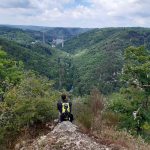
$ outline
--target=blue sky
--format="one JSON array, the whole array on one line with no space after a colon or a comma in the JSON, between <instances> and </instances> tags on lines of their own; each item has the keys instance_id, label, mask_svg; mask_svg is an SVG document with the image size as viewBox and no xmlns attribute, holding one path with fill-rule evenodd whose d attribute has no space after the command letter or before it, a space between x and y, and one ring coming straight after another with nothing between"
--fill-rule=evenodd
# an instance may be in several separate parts
<instances>
[{"instance_id":1,"label":"blue sky","mask_svg":"<svg viewBox=\"0 0 150 150\"><path fill-rule=\"evenodd\" d=\"M0 0L0 24L5 24L28 25L35 25L55 27L106 27L135 26L150 27L150 0Z\"/></svg>"}]
</instances>

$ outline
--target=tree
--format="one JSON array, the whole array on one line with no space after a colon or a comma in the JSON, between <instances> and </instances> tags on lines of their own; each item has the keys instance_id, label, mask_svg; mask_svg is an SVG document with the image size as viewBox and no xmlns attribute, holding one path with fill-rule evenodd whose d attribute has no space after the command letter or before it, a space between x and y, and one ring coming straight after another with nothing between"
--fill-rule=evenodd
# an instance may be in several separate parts
<instances>
[{"instance_id":1,"label":"tree","mask_svg":"<svg viewBox=\"0 0 150 150\"><path fill-rule=\"evenodd\" d=\"M54 82L43 76L38 75L31 71L30 72L26 72L24 73L24 77L20 82L20 83L16 85L5 93L4 102L1 102L0 104L0 149L4 149L1 146L5 146L6 148L5 149L10 149L10 144L14 143L14 142L20 133L26 133L26 132L31 126L36 128L36 125L45 123L54 120L57 116L56 100L60 97L58 91L54 90L53 86Z\"/></svg>"},{"instance_id":2,"label":"tree","mask_svg":"<svg viewBox=\"0 0 150 150\"><path fill-rule=\"evenodd\" d=\"M0 101L3 101L4 99L4 95L6 91L7 91L14 86L19 82L20 82L20 81L22 77L22 72L23 64L20 62L15 61L8 58L7 53L3 51L0 48Z\"/></svg>"},{"instance_id":3,"label":"tree","mask_svg":"<svg viewBox=\"0 0 150 150\"><path fill-rule=\"evenodd\" d=\"M142 135L145 139L149 139L149 135L146 133L149 132L150 126L150 105L149 101L150 95L150 53L143 47L130 47L125 50L125 53L124 58L125 62L122 71L121 79L125 85L121 88L120 93L115 94L111 95L109 105L108 107L110 111L111 110L120 118L119 125L121 128L125 128L131 132L133 134L138 134Z\"/></svg>"},{"instance_id":4,"label":"tree","mask_svg":"<svg viewBox=\"0 0 150 150\"><path fill-rule=\"evenodd\" d=\"M127 82L127 86L133 86L141 91L144 91L145 95L145 100L143 102L143 106L146 108L148 108L148 102L150 94L150 55L149 51L145 50L144 46L136 48L134 47L129 47L125 52L125 63L123 68L122 77L123 81Z\"/></svg>"}]
</instances>

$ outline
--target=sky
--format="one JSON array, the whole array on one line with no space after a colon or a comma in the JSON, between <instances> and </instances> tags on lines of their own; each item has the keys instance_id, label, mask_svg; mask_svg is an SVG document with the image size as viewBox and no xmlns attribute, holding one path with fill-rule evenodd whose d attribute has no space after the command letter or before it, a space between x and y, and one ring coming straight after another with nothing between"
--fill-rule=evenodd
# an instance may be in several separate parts
<instances>
[{"instance_id":1,"label":"sky","mask_svg":"<svg viewBox=\"0 0 150 150\"><path fill-rule=\"evenodd\" d=\"M113 27L127 27L131 26L135 27L150 27L150 0L0 0L0 24L26 25L36 25L40 26L59 27L86 27L90 28Z\"/></svg>"}]
</instances>

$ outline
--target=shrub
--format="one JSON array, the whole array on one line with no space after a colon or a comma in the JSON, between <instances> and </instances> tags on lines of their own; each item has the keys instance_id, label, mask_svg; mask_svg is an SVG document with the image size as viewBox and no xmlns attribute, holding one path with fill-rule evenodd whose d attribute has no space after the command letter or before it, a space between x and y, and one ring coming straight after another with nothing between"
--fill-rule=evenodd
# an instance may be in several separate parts
<instances>
[{"instance_id":1,"label":"shrub","mask_svg":"<svg viewBox=\"0 0 150 150\"><path fill-rule=\"evenodd\" d=\"M141 102L144 98L143 94L137 91L137 90L133 88L129 88L123 91L124 92L116 93L112 94L109 98L109 102L108 104L107 111L112 111L118 119L118 127L122 129L126 129L128 131L133 135L138 135L140 134L143 138L147 140L149 135L149 126L150 118L149 116L150 112L148 109L144 109L144 108ZM137 112L136 118L134 118L133 113L133 112ZM128 93L127 91L128 89Z\"/></svg>"},{"instance_id":2,"label":"shrub","mask_svg":"<svg viewBox=\"0 0 150 150\"><path fill-rule=\"evenodd\" d=\"M75 106L75 108L73 108L75 116L77 119L77 121L81 123L85 128L94 130L101 131L102 123L102 112L104 108L104 99L102 95L101 95L97 89L93 89L91 92L90 96L86 96L82 98L81 97L79 101L74 102L73 106Z\"/></svg>"},{"instance_id":3,"label":"shrub","mask_svg":"<svg viewBox=\"0 0 150 150\"><path fill-rule=\"evenodd\" d=\"M21 83L17 85L6 93L5 94L5 101L1 103L0 104L0 143L7 144L14 139L16 139L17 133L18 135L22 128L28 128L28 127L33 125L38 122L42 123L53 120L57 115L56 107L54 107L55 102L58 98L59 94L52 88L53 82L48 80L49 79L34 74L34 73L30 72L26 73L24 80L23 78L21 82Z\"/></svg>"}]
</instances>

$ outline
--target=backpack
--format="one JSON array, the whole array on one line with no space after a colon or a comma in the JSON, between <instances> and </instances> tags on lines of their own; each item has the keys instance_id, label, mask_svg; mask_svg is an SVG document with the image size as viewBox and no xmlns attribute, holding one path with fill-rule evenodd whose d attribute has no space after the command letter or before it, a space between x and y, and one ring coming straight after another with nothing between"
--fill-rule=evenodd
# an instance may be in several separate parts
<instances>
[{"instance_id":1,"label":"backpack","mask_svg":"<svg viewBox=\"0 0 150 150\"><path fill-rule=\"evenodd\" d=\"M63 102L62 105L62 113L60 117L61 122L64 121L71 121L72 123L73 119L73 116L70 111L70 106L69 102Z\"/></svg>"},{"instance_id":2,"label":"backpack","mask_svg":"<svg viewBox=\"0 0 150 150\"><path fill-rule=\"evenodd\" d=\"M62 113L70 113L70 107L69 103L62 103Z\"/></svg>"}]
</instances>

